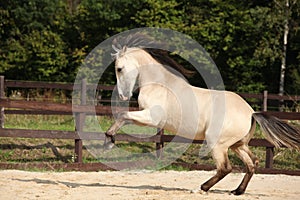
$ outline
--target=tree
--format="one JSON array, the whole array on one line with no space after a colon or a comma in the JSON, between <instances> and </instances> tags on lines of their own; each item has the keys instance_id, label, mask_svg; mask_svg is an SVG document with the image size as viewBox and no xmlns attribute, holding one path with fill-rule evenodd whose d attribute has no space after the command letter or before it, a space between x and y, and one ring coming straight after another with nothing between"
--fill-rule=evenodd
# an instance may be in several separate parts
<instances>
[{"instance_id":1,"label":"tree","mask_svg":"<svg viewBox=\"0 0 300 200\"><path fill-rule=\"evenodd\" d=\"M137 4L132 0L113 0L109 1L103 0L82 0L75 13L73 17L73 22L75 25L82 38L81 42L87 46L87 50L90 51L94 48L104 40L113 35L126 30L133 28L137 26L133 20L131 20L132 16L137 12L138 6L141 4Z\"/></svg>"},{"instance_id":2,"label":"tree","mask_svg":"<svg viewBox=\"0 0 300 200\"><path fill-rule=\"evenodd\" d=\"M287 67L285 73L285 92L289 94L300 94L300 3L299 1L295 1L292 7L292 10L289 23L289 33L287 49L286 61L286 65Z\"/></svg>"},{"instance_id":3,"label":"tree","mask_svg":"<svg viewBox=\"0 0 300 200\"><path fill-rule=\"evenodd\" d=\"M1 33L1 43L0 64L2 67L0 72L5 74L7 78L15 79L36 80L63 80L67 75L63 73L63 69L67 67L67 57L65 53L66 45L59 34L64 29L64 22L63 15L65 7L59 0L52 1L42 0L31 0L27 1L8 1L1 5L1 17L5 23Z\"/></svg>"},{"instance_id":4,"label":"tree","mask_svg":"<svg viewBox=\"0 0 300 200\"><path fill-rule=\"evenodd\" d=\"M287 55L288 37L290 30L290 25L292 18L293 7L296 5L297 1L295 0L275 0L275 7L278 12L282 15L283 27L282 26L283 38L283 42L282 46L283 46L282 50L281 63L280 74L279 91L279 95L283 95L284 93L285 83L286 63Z\"/></svg>"},{"instance_id":5,"label":"tree","mask_svg":"<svg viewBox=\"0 0 300 200\"><path fill-rule=\"evenodd\" d=\"M200 42L211 55L215 61L221 72L227 89L236 91L251 92L260 92L264 89L274 92L278 92L280 71L280 63L282 62L283 30L283 24L285 16L283 11L279 12L277 7L274 1L237 1L233 0L225 2L218 0L202 1L204 0L194 0L186 4L188 27L186 32ZM294 57L300 50L292 44L294 49L291 53L288 45L286 50L288 61L288 66L287 70L291 72L291 66L294 66L293 73L287 73L286 81L291 85L292 80L297 77L294 72L300 68L296 67L297 59ZM296 23L300 11L294 8L299 6L293 6L293 10L290 14L289 26L291 35L288 39L298 43L293 39ZM293 24L294 28L290 25Z\"/></svg>"},{"instance_id":6,"label":"tree","mask_svg":"<svg viewBox=\"0 0 300 200\"><path fill-rule=\"evenodd\" d=\"M185 16L184 11L182 6L183 2L179 3L175 0L166 1L160 0L144 0L139 2L141 3L139 4L143 5L140 10L138 10L134 16L132 18L137 24L138 26L145 27L153 27L168 28L173 30L182 31L183 31L185 27L184 14Z\"/></svg>"},{"instance_id":7,"label":"tree","mask_svg":"<svg viewBox=\"0 0 300 200\"><path fill-rule=\"evenodd\" d=\"M262 76L261 71L264 66L260 58L259 58L254 55L257 48L257 43L261 40L261 29L265 24L261 22L259 24L261 11L248 2L240 1L236 1L224 2L220 0L207 1L199 0L189 2L186 8L187 9L186 13L192 13L187 16L188 18L189 24L187 32L201 44L209 52L216 63L222 75L224 81L228 90L247 92L259 92L263 90L265 86L261 76Z\"/></svg>"},{"instance_id":8,"label":"tree","mask_svg":"<svg viewBox=\"0 0 300 200\"><path fill-rule=\"evenodd\" d=\"M296 0L272 0L263 1L257 0L231 0L225 2L221 0L192 0L188 1L178 0L165 1L159 0L144 0L140 1L128 0L52 0L36 0L18 1L8 0L0 2L0 73L11 79L17 79L63 81L74 81L77 70L90 51L107 38L123 31L139 27L154 27L169 28L189 35L203 46L217 64L228 90L247 92L260 92L265 89L277 93L283 82L279 77L284 77L285 91L289 93L300 93L300 43L299 25L300 21L300 2ZM110 68L111 72L107 79L106 83L114 83L113 68ZM193 84L203 86L198 76L190 80ZM177 60L188 66L188 64L179 59ZM290 2L287 10L286 1Z\"/></svg>"}]
</instances>

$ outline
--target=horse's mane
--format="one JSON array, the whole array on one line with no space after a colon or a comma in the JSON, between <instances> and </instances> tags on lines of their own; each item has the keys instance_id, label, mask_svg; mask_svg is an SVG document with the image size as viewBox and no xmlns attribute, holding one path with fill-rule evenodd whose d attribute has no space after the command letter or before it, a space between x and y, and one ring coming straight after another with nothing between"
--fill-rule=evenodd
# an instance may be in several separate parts
<instances>
[{"instance_id":1,"label":"horse's mane","mask_svg":"<svg viewBox=\"0 0 300 200\"><path fill-rule=\"evenodd\" d=\"M138 48L142 49L148 53L158 62L164 66L167 66L172 68L178 71L182 74L187 77L191 77L194 73L194 71L189 70L185 68L169 56L169 52L162 49L165 49L167 45L166 43L159 42L151 38L150 37L140 33L134 33L136 34L131 34L125 37L118 37L113 40L112 48L114 49L115 53L112 54L113 57L117 59L118 58L125 54L127 50L127 48ZM153 47L154 48L149 48L149 47Z\"/></svg>"}]
</instances>

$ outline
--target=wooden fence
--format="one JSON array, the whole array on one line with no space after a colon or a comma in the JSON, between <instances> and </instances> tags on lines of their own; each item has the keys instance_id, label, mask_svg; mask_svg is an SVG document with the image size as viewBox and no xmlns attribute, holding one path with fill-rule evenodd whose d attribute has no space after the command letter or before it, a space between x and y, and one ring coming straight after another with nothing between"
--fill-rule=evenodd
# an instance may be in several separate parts
<instances>
[{"instance_id":1,"label":"wooden fence","mask_svg":"<svg viewBox=\"0 0 300 200\"><path fill-rule=\"evenodd\" d=\"M75 152L76 158L75 162L82 163L82 140L104 140L104 133L88 132L83 132L83 127L86 115L92 114L103 115L112 115L112 107L110 106L96 105L87 105L86 98L87 91L92 89L113 91L114 87L112 86L101 86L87 85L85 79L80 84L76 85L69 83L57 83L39 82L19 81L5 80L3 76L0 76L0 107L1 111L0 116L0 121L1 125L0 132L0 137L40 138L59 139L70 139L75 141ZM42 130L35 130L13 129L5 128L4 114L22 114L65 115L71 115L75 113L75 126L74 131ZM65 104L49 102L18 100L13 100L6 97L5 92L9 88L30 88L57 89L70 91L75 90L80 90L80 105ZM116 140L119 141L142 142L151 142L156 143L157 156L159 157L163 152L163 144L167 142L176 142L203 143L203 140L194 140L192 141L185 138L172 136L173 135L164 135L162 131L158 131L157 135L143 135L142 137L138 134L134 135L120 134L116 135ZM300 120L300 112L289 112L267 111L268 100L273 99L280 101L300 101L300 96L281 96L272 94L268 94L266 91L262 94L239 94L246 99L254 99L262 103L262 111L285 120ZM252 139L249 144L250 146L266 148L266 168L272 168L273 164L273 160L274 146L265 139ZM114 108L117 112L122 110L125 108L119 107ZM135 106L129 109L132 110L139 110ZM107 103L108 101L103 98L100 102L102 101Z\"/></svg>"}]
</instances>

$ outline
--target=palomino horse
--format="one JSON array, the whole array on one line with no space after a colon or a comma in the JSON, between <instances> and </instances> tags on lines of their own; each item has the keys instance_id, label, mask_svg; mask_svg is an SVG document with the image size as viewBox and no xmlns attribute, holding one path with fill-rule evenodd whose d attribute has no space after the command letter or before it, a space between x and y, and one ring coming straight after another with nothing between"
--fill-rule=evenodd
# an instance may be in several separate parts
<instances>
[{"instance_id":1,"label":"palomino horse","mask_svg":"<svg viewBox=\"0 0 300 200\"><path fill-rule=\"evenodd\" d=\"M217 174L201 185L201 190L207 191L214 185L232 171L228 156L228 148L232 149L244 163L246 166L246 173L240 185L231 193L239 195L244 193L258 163L258 158L248 149L248 143L254 133L257 121L263 130L268 140L277 146L283 145L298 149L300 148L300 131L277 118L254 111L245 100L233 92L204 89L191 86L186 80L172 69L176 69L184 74L191 72L182 67L169 57L164 57L164 60L148 49L125 44L122 46L119 44L113 47L116 52L115 56L115 70L117 81L117 87L119 95L122 100L129 100L136 84L139 84L139 91L138 102L140 107L140 111L125 112L120 113L115 122L107 131L105 145L109 147L113 146L115 133L126 123L133 123L166 129L185 137L193 139L205 139L210 147L212 155L216 163L217 169ZM170 69L165 65L169 65Z\"/></svg>"}]
</instances>

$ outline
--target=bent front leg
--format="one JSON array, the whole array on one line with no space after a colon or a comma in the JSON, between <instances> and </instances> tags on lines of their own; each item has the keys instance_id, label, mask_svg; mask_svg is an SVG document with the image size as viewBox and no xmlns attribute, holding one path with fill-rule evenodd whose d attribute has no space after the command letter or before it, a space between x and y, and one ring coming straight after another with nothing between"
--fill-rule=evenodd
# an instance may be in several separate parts
<instances>
[{"instance_id":1,"label":"bent front leg","mask_svg":"<svg viewBox=\"0 0 300 200\"><path fill-rule=\"evenodd\" d=\"M108 129L106 133L105 132L106 136L105 146L110 148L113 146L114 142L114 136L121 127L126 124L133 123L140 125L156 127L162 128L162 127L164 123L164 113L160 106L155 106L150 109L146 109L141 111L123 112L119 114L114 124Z\"/></svg>"},{"instance_id":2,"label":"bent front leg","mask_svg":"<svg viewBox=\"0 0 300 200\"><path fill-rule=\"evenodd\" d=\"M123 113L119 113L117 118L112 126L107 130L106 135L107 136L111 136L115 135L116 132L124 125L125 125L126 121L125 114L126 116L126 112L121 112Z\"/></svg>"},{"instance_id":3,"label":"bent front leg","mask_svg":"<svg viewBox=\"0 0 300 200\"><path fill-rule=\"evenodd\" d=\"M114 146L115 140L115 135L118 130L124 125L125 125L126 121L124 117L124 115L127 113L120 113L117 118L113 125L106 131L105 135L104 148L106 149L110 149Z\"/></svg>"}]
</instances>

